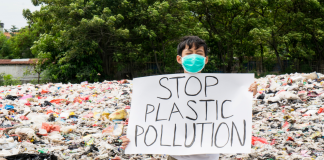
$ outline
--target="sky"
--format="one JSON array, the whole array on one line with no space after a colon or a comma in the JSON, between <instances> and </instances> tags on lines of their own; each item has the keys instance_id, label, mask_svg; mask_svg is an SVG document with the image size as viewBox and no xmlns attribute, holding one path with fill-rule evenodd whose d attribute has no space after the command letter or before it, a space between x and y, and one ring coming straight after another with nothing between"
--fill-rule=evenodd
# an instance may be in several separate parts
<instances>
[{"instance_id":1,"label":"sky","mask_svg":"<svg viewBox=\"0 0 324 160\"><path fill-rule=\"evenodd\" d=\"M10 29L12 25L14 25L18 28L20 29L21 28L27 26L27 20L22 16L23 9L30 9L31 13L32 12L36 10L40 10L41 5L36 7L32 4L31 0L0 0L0 19L1 23L4 23L4 28L6 29Z\"/></svg>"}]
</instances>

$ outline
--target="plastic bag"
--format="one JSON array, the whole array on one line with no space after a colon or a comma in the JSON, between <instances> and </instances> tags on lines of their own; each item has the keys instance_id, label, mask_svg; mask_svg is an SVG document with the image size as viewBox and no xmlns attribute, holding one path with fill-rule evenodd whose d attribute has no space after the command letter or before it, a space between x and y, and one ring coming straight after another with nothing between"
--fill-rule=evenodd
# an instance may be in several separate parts
<instances>
[{"instance_id":1,"label":"plastic bag","mask_svg":"<svg viewBox=\"0 0 324 160\"><path fill-rule=\"evenodd\" d=\"M127 114L125 110L126 109L120 109L122 110L118 110L109 115L109 119L111 120L120 119L126 119Z\"/></svg>"},{"instance_id":2,"label":"plastic bag","mask_svg":"<svg viewBox=\"0 0 324 160\"><path fill-rule=\"evenodd\" d=\"M256 137L252 136L252 145L255 145L255 142L260 142L264 144L268 144L267 140L264 138Z\"/></svg>"},{"instance_id":3,"label":"plastic bag","mask_svg":"<svg viewBox=\"0 0 324 160\"><path fill-rule=\"evenodd\" d=\"M54 155L50 154L28 154L22 153L20 154L14 155L5 157L6 159L7 160L46 160L44 159L49 160L55 160L59 159Z\"/></svg>"},{"instance_id":4,"label":"plastic bag","mask_svg":"<svg viewBox=\"0 0 324 160\"><path fill-rule=\"evenodd\" d=\"M48 134L49 133L50 133L54 131L58 131L59 133L60 129L60 126L58 125L51 125L47 123L43 122L42 125L42 127L41 128L46 130Z\"/></svg>"},{"instance_id":5,"label":"plastic bag","mask_svg":"<svg viewBox=\"0 0 324 160\"><path fill-rule=\"evenodd\" d=\"M6 104L4 108L4 109L9 110L14 109L14 106Z\"/></svg>"},{"instance_id":6,"label":"plastic bag","mask_svg":"<svg viewBox=\"0 0 324 160\"><path fill-rule=\"evenodd\" d=\"M53 99L55 100L51 100L50 103L60 104L61 103L64 101L67 101L64 99Z\"/></svg>"}]
</instances>

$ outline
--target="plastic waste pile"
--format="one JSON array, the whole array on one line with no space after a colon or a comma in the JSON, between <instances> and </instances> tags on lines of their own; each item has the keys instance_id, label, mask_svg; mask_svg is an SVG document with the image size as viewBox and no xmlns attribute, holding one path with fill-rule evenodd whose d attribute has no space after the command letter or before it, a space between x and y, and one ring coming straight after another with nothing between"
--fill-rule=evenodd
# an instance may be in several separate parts
<instances>
[{"instance_id":1,"label":"plastic waste pile","mask_svg":"<svg viewBox=\"0 0 324 160\"><path fill-rule=\"evenodd\" d=\"M252 130L252 143L251 154L222 154L220 159L265 159L269 160L282 159L289 159L320 160L324 159L323 153L324 141L323 127L324 117L324 75L316 72L308 74L298 74L300 73L281 75L270 75L255 80L256 92L253 102L252 119L253 123Z\"/></svg>"},{"instance_id":2,"label":"plastic waste pile","mask_svg":"<svg viewBox=\"0 0 324 160\"><path fill-rule=\"evenodd\" d=\"M131 106L132 81L128 80L120 81L105 81L101 83L93 83L83 82L79 84L72 84L52 83L41 85L26 84L15 86L0 86L0 156L7 160L20 159L45 159L49 160L64 159L109 159L114 160L123 159L140 160L144 159L148 160L153 158L160 159L166 159L167 155L125 155L119 137L126 134L128 122L128 117ZM323 153L324 141L323 127L324 117L324 75L318 73L302 74L297 73L282 75L270 75L255 80L255 95L253 101L253 126L251 154L221 154L221 159L297 159L324 159Z\"/></svg>"},{"instance_id":3,"label":"plastic waste pile","mask_svg":"<svg viewBox=\"0 0 324 160\"><path fill-rule=\"evenodd\" d=\"M0 156L8 160L15 159L45 159L49 160L58 159L123 159L148 159L154 155L125 155L121 147L122 142L119 140L119 136L125 135L127 129L131 98L132 88L131 81L123 80L121 81L105 81L101 83L93 83L83 82L80 84L73 84L51 83L43 85L39 85L27 84L15 86L4 86L0 87ZM157 158L162 156L156 155Z\"/></svg>"}]
</instances>

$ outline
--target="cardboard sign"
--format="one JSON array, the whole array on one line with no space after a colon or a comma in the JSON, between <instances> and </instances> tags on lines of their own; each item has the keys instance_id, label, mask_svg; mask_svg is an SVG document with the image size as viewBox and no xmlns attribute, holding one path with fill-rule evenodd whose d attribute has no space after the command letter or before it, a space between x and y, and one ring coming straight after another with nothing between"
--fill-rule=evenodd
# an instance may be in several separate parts
<instances>
[{"instance_id":1,"label":"cardboard sign","mask_svg":"<svg viewBox=\"0 0 324 160\"><path fill-rule=\"evenodd\" d=\"M254 78L254 74L210 74L199 73L195 74L176 74L153 76L133 79L133 91L131 111L127 133L127 136L131 141L125 151L126 154L158 154L181 155L204 154L229 153L250 153L251 149L252 115L252 93L248 91L249 86L253 83Z\"/></svg>"}]
</instances>

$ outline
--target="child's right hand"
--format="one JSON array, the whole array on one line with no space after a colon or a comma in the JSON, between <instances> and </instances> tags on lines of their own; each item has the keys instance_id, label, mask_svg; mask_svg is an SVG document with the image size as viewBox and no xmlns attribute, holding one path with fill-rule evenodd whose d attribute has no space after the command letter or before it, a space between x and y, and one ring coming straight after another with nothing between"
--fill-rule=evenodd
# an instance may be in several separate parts
<instances>
[{"instance_id":1,"label":"child's right hand","mask_svg":"<svg viewBox=\"0 0 324 160\"><path fill-rule=\"evenodd\" d=\"M248 90L251 92L253 92L253 96L255 96L257 92L257 86L258 86L256 82L255 82L251 84Z\"/></svg>"},{"instance_id":2,"label":"child's right hand","mask_svg":"<svg viewBox=\"0 0 324 160\"><path fill-rule=\"evenodd\" d=\"M118 139L122 140L123 143L122 144L123 149L125 149L129 143L131 141L125 136L123 136Z\"/></svg>"}]
</instances>

